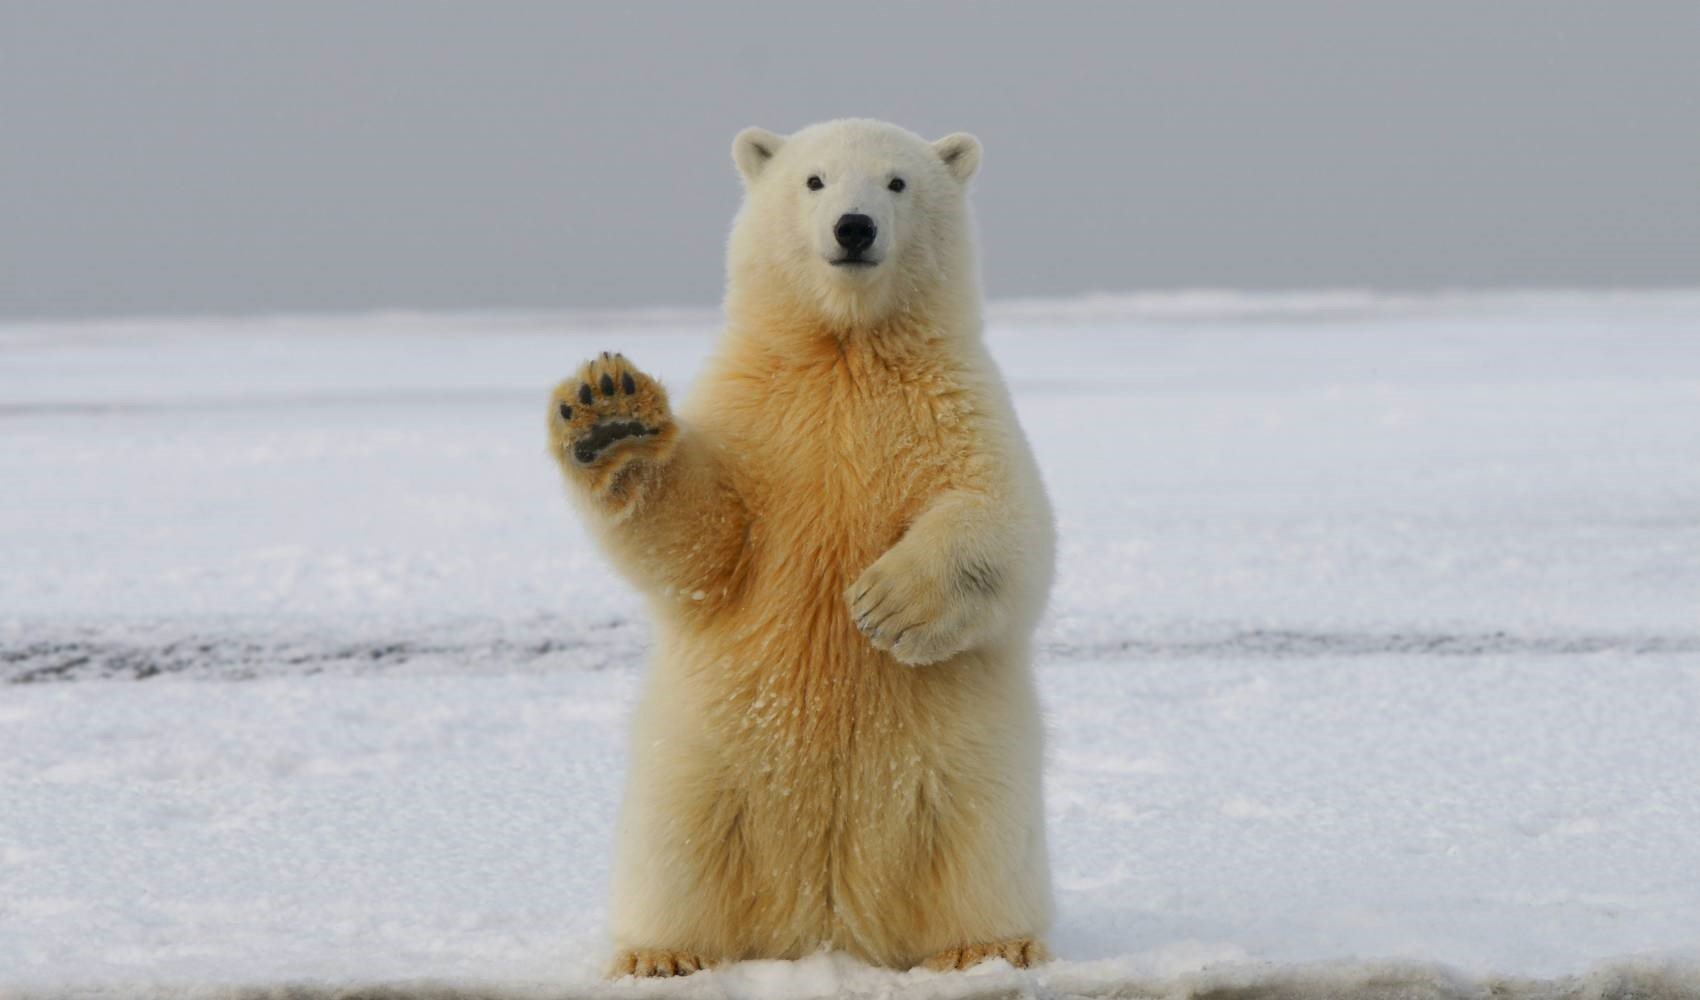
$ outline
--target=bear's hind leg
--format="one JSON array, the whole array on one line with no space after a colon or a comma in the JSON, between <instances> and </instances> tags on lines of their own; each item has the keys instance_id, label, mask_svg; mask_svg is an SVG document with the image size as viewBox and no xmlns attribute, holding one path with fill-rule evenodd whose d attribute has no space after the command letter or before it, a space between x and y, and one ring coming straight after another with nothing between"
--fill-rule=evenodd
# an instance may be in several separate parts
<instances>
[{"instance_id":1,"label":"bear's hind leg","mask_svg":"<svg viewBox=\"0 0 1700 1000\"><path fill-rule=\"evenodd\" d=\"M750 953L751 902L759 898L753 885L745 816L746 796L728 778L724 764L700 724L680 703L692 700L683 688L665 684L650 687L633 718L633 752L620 819L610 907L610 930L615 953L609 976L683 976Z\"/></svg>"}]
</instances>

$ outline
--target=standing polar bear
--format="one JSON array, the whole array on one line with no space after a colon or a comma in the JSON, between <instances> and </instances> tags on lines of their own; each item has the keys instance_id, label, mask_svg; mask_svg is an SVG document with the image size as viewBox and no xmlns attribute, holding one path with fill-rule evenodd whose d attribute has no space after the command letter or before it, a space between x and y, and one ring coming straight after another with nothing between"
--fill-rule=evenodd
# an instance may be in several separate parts
<instances>
[{"instance_id":1,"label":"standing polar bear","mask_svg":"<svg viewBox=\"0 0 1700 1000\"><path fill-rule=\"evenodd\" d=\"M612 911L616 974L681 975L727 960L799 957L828 946L887 967L961 968L997 956L1021 967L1041 960L1050 904L1041 792L1041 724L1030 669L1032 632L1047 597L1053 568L1054 526L1035 464L982 338L978 281L965 192L982 150L966 133L930 142L890 124L842 119L785 136L747 128L732 148L747 194L730 236L725 333L717 353L676 416L661 386L617 353L592 360L556 389L549 408L550 448L590 526L617 566L652 602L658 645L634 721L630 777L619 828Z\"/></svg>"}]
</instances>

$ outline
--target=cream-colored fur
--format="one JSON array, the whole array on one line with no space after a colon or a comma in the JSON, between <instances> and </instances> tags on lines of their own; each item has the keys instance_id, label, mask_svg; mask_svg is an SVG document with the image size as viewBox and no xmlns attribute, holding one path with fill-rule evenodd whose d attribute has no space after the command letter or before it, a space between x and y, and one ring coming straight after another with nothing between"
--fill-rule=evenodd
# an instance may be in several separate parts
<instances>
[{"instance_id":1,"label":"cream-colored fur","mask_svg":"<svg viewBox=\"0 0 1700 1000\"><path fill-rule=\"evenodd\" d=\"M828 945L880 965L956 967L996 955L1024 964L1042 956L1049 892L1041 795L1041 724L1030 670L1031 634L1049 590L1054 534L1047 501L1003 384L983 345L966 191L981 150L964 134L931 143L888 124L855 119L814 126L787 138L747 129L733 145L747 196L730 237L726 335L676 420L662 388L617 354L595 359L557 389L549 411L550 445L585 516L617 567L651 599L658 644L634 722L630 778L619 829L613 900L614 973L681 974L724 960L798 957ZM875 220L874 266L834 266L833 223L852 210Z\"/></svg>"}]
</instances>

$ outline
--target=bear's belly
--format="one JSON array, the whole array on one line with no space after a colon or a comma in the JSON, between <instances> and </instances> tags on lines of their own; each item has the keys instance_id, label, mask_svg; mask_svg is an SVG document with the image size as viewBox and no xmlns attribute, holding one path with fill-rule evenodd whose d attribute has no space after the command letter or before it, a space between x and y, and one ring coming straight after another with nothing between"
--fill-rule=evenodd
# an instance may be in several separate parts
<instances>
[{"instance_id":1,"label":"bear's belly","mask_svg":"<svg viewBox=\"0 0 1700 1000\"><path fill-rule=\"evenodd\" d=\"M942 890L939 857L982 855L980 817L1009 816L1011 809L991 801L1007 789L1021 742L996 739L1013 699L999 689L1011 674L1005 665L974 656L920 668L905 666L867 644L835 593L833 603L787 624L768 620L753 623L714 658L721 667L693 673L693 703L711 706L701 735L706 764L703 791L719 815L737 815L735 842L708 846L726 854L708 866L725 872L727 891L744 900L740 952L753 957L801 957L826 944L878 963L900 964L913 958L902 951L924 935L918 903Z\"/></svg>"},{"instance_id":2,"label":"bear's belly","mask_svg":"<svg viewBox=\"0 0 1700 1000\"><path fill-rule=\"evenodd\" d=\"M873 647L853 623L845 593L854 581L898 540L940 485L932 476L916 474L899 483L842 483L828 474L813 480L807 505L760 502L749 539L752 561L743 592L708 616L671 622L668 658L700 716L675 723L692 728L701 759L690 766L705 822L690 827L732 831L695 847L700 869L717 873L704 890L737 902L735 953L748 957L801 957L826 944L883 965L915 960L908 950L931 934L918 907L944 890L939 883L954 872L941 858L985 858L1009 837L982 825L989 818L1020 816L1021 809L1002 802L1033 738L1001 739L1026 698L1016 663L977 653L922 667L909 667ZM781 495L795 501L805 486L800 480ZM887 498L877 509L867 505L868 493Z\"/></svg>"}]
</instances>

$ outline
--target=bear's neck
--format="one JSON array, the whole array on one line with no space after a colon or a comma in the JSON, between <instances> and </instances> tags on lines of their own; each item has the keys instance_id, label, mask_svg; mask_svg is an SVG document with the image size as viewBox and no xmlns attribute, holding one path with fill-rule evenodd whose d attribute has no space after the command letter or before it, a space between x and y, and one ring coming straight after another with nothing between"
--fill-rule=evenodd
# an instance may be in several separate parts
<instances>
[{"instance_id":1,"label":"bear's neck","mask_svg":"<svg viewBox=\"0 0 1700 1000\"><path fill-rule=\"evenodd\" d=\"M974 344L980 340L981 324L977 289L971 285L961 288L939 287L924 295L916 294L877 314L861 315L854 308L828 311L817 302L806 301L781 281L764 280L757 275L730 282L725 304L729 335L761 348L764 353L790 355L802 360L855 350L897 358L918 353L934 353L955 344Z\"/></svg>"}]
</instances>

